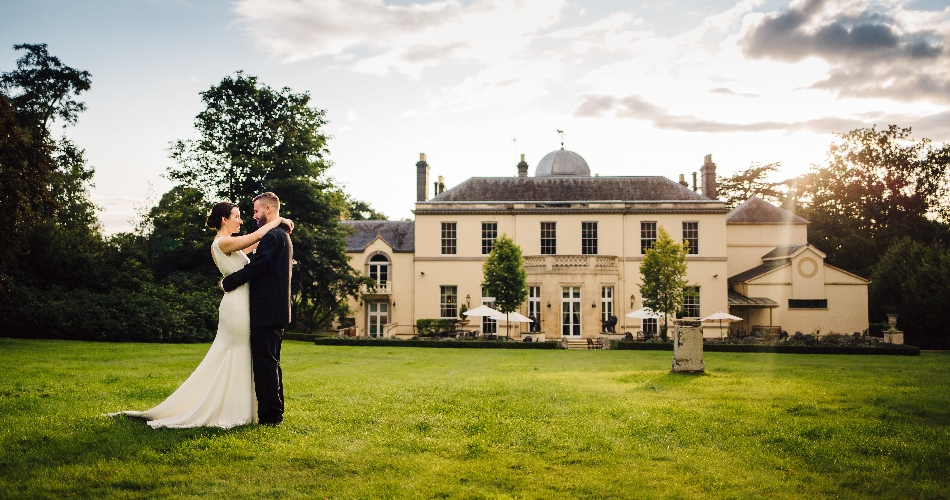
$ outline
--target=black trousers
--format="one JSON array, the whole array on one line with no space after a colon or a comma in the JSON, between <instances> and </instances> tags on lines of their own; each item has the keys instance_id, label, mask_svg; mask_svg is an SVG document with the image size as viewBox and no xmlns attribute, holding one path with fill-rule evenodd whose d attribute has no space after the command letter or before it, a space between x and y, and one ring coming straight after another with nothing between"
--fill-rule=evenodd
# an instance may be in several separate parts
<instances>
[{"instance_id":1,"label":"black trousers","mask_svg":"<svg viewBox=\"0 0 950 500\"><path fill-rule=\"evenodd\" d=\"M280 354L283 328L274 326L252 327L250 338L255 390L258 403L258 418L260 423L272 423L281 422L283 418L284 403Z\"/></svg>"}]
</instances>

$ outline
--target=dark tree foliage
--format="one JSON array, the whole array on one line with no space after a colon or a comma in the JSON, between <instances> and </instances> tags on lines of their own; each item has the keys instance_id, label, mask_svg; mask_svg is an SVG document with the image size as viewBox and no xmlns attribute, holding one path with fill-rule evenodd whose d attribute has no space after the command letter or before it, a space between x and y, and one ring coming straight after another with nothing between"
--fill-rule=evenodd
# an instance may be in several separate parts
<instances>
[{"instance_id":1,"label":"dark tree foliage","mask_svg":"<svg viewBox=\"0 0 950 500\"><path fill-rule=\"evenodd\" d=\"M227 199L238 204L246 220L252 224L252 197L264 191L274 191L281 198L281 215L294 220L294 274L292 289L295 302L295 321L305 328L321 328L347 314L346 297L357 297L362 288L373 283L349 266L344 237L345 231L338 222L352 210L346 196L327 178L326 137L321 131L325 123L325 111L311 107L309 93L293 93L288 87L277 91L259 82L257 78L238 72L201 94L206 107L197 117L195 123L201 138L195 141L177 141L171 145L171 156L179 165L170 170L169 177L184 187L195 189L216 200Z\"/></svg>"},{"instance_id":2,"label":"dark tree foliage","mask_svg":"<svg viewBox=\"0 0 950 500\"><path fill-rule=\"evenodd\" d=\"M26 250L30 235L40 221L52 214L53 200L49 187L56 165L51 155L51 149L45 141L36 139L19 125L12 106L4 94L0 93L0 212L6 215L8 224L4 244L0 246L0 280L2 280L17 254Z\"/></svg>"},{"instance_id":3,"label":"dark tree foliage","mask_svg":"<svg viewBox=\"0 0 950 500\"><path fill-rule=\"evenodd\" d=\"M950 247L941 243L924 244L905 237L890 246L873 268L869 290L869 303L872 321L884 321L887 313L898 313L898 327L908 335L907 342L912 343L932 339L939 343L933 347L950 348L950 334L947 329L950 319L950 308L947 301L950 296Z\"/></svg>"},{"instance_id":4,"label":"dark tree foliage","mask_svg":"<svg viewBox=\"0 0 950 500\"><path fill-rule=\"evenodd\" d=\"M886 130L858 129L842 135L829 149L827 165L814 168L800 183L800 214L810 221L809 240L828 255L828 263L862 276L869 276L872 268L891 243L905 236L924 243L950 240L947 223L950 218L950 200L948 196L948 167L950 163L950 144L936 147L927 139L913 141L910 129L891 125Z\"/></svg>"},{"instance_id":5,"label":"dark tree foliage","mask_svg":"<svg viewBox=\"0 0 950 500\"><path fill-rule=\"evenodd\" d=\"M211 281L205 280L210 287L214 287L219 275L210 253L210 246L214 236L205 224L211 205L197 189L178 186L163 194L159 202L145 214L141 223L141 230L146 242L146 257L157 276L161 278L167 278L178 273L187 273L207 277Z\"/></svg>"},{"instance_id":6,"label":"dark tree foliage","mask_svg":"<svg viewBox=\"0 0 950 500\"><path fill-rule=\"evenodd\" d=\"M729 208L735 208L752 197L757 196L777 206L784 206L788 196L788 181L771 181L766 178L778 173L782 162L775 162L766 164L754 163L746 170L735 174L729 177L718 177L717 184L719 199L724 200Z\"/></svg>"},{"instance_id":7,"label":"dark tree foliage","mask_svg":"<svg viewBox=\"0 0 950 500\"><path fill-rule=\"evenodd\" d=\"M348 196L346 197L348 220L388 220L388 217L383 213L376 210L367 202Z\"/></svg>"},{"instance_id":8,"label":"dark tree foliage","mask_svg":"<svg viewBox=\"0 0 950 500\"><path fill-rule=\"evenodd\" d=\"M217 320L216 304L221 298L212 281L194 273L179 273L156 279L145 236L124 233L105 240L101 235L95 207L90 198L94 169L87 164L83 151L66 138L55 142L46 129L55 119L73 124L84 107L72 98L89 87L89 72L73 70L47 54L45 45L19 45L15 48L29 50L18 62L18 70L0 76L5 89L20 91L12 100L0 91L0 209L13 223L0 253L3 257L0 280L0 336L103 340L122 340L182 342L211 340Z\"/></svg>"},{"instance_id":9,"label":"dark tree foliage","mask_svg":"<svg viewBox=\"0 0 950 500\"><path fill-rule=\"evenodd\" d=\"M23 124L28 124L44 136L48 134L48 128L52 121L58 119L67 124L72 124L77 121L79 113L86 109L85 104L73 98L91 87L91 74L87 71L77 70L63 64L58 57L49 55L46 44L16 44L13 49L27 52L17 60L17 69L0 75L0 86L7 90L19 90L11 99Z\"/></svg>"},{"instance_id":10,"label":"dark tree foliage","mask_svg":"<svg viewBox=\"0 0 950 500\"><path fill-rule=\"evenodd\" d=\"M195 126L201 137L195 141L175 141L170 147L171 156L180 165L170 170L169 177L183 185L201 189L212 199L225 199L235 203L246 203L246 199L263 191L269 180L301 176L320 177L329 166L324 160L327 138L320 130L326 123L324 111L309 106L310 96L306 93L294 93L288 88L277 90L258 82L257 76L246 76L239 70L234 77L225 77L220 84L200 93L206 108L196 116Z\"/></svg>"}]
</instances>

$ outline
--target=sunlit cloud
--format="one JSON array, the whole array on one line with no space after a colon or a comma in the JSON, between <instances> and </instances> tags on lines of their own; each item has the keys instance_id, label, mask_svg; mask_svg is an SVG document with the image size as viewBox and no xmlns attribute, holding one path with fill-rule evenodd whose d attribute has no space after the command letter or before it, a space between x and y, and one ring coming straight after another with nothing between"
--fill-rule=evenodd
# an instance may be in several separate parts
<instances>
[{"instance_id":1,"label":"sunlit cloud","mask_svg":"<svg viewBox=\"0 0 950 500\"><path fill-rule=\"evenodd\" d=\"M905 6L910 2L883 3L852 0L805 0L793 2L788 10L761 16L740 42L745 54L752 58L797 62L810 57L816 57L828 62L830 67L827 77L813 84L813 88L829 90L844 96L861 97L881 97L901 101L931 100L950 104L950 8L929 12L908 10Z\"/></svg>"}]
</instances>

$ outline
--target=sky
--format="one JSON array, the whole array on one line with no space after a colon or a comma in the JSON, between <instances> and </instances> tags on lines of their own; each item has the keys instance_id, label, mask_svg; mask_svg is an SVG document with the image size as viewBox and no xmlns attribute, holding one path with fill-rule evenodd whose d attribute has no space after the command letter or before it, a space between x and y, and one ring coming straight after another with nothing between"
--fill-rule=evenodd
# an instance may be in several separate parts
<instances>
[{"instance_id":1,"label":"sky","mask_svg":"<svg viewBox=\"0 0 950 500\"><path fill-rule=\"evenodd\" d=\"M313 106L327 110L331 175L352 196L366 201L392 219L411 218L415 200L415 161L425 152L433 180L442 175L448 189L473 176L514 176L520 153L526 155L530 176L542 156L560 147L562 129L565 148L583 155L595 175L661 175L673 179L698 171L708 153L724 176L758 163L782 162L780 178L794 177L823 162L834 135L857 128L893 124L913 128L915 137L950 142L950 5L947 0L792 0L659 0L654 2L546 0L206 0L0 0L0 72L15 69L18 43L43 43L67 65L92 73L92 89L80 96L88 107L76 125L59 130L83 148L96 171L93 193L105 234L131 230L135 216L173 186L164 175L173 164L167 153L170 141L197 138L192 122L202 108L199 94L240 69L272 87L310 93Z\"/></svg>"}]
</instances>

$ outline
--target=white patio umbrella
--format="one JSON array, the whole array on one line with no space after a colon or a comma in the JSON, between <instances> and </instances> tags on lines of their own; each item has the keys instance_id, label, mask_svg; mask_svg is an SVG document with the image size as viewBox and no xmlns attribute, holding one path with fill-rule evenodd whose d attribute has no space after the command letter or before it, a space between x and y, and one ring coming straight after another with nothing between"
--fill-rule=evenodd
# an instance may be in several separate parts
<instances>
[{"instance_id":1,"label":"white patio umbrella","mask_svg":"<svg viewBox=\"0 0 950 500\"><path fill-rule=\"evenodd\" d=\"M720 324L720 336L722 339L722 322L725 321L729 323L744 320L742 318L725 313L721 311L717 311L717 312L700 320L703 322L707 322L714 321L718 320Z\"/></svg>"},{"instance_id":2,"label":"white patio umbrella","mask_svg":"<svg viewBox=\"0 0 950 500\"><path fill-rule=\"evenodd\" d=\"M503 313L499 313L500 316L495 319L504 320L507 322L517 322L522 323L526 322L529 323L535 322L527 317L517 312L512 312L506 315Z\"/></svg>"},{"instance_id":3,"label":"white patio umbrella","mask_svg":"<svg viewBox=\"0 0 950 500\"><path fill-rule=\"evenodd\" d=\"M644 307L643 308L636 310L625 315L629 318L639 319L643 319L660 318L661 314L654 311L648 308Z\"/></svg>"},{"instance_id":4,"label":"white patio umbrella","mask_svg":"<svg viewBox=\"0 0 950 500\"><path fill-rule=\"evenodd\" d=\"M484 304L463 313L461 313L467 316L474 316L487 317L495 320L504 319L504 314Z\"/></svg>"},{"instance_id":5,"label":"white patio umbrella","mask_svg":"<svg viewBox=\"0 0 950 500\"><path fill-rule=\"evenodd\" d=\"M479 306L461 313L467 316L485 316L490 317L493 319L497 319L498 316L504 317L504 315L498 311L485 305L481 305Z\"/></svg>"}]
</instances>

